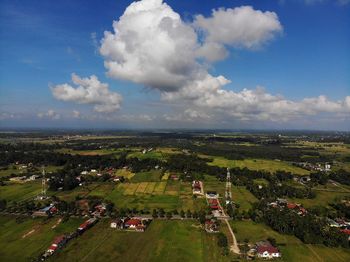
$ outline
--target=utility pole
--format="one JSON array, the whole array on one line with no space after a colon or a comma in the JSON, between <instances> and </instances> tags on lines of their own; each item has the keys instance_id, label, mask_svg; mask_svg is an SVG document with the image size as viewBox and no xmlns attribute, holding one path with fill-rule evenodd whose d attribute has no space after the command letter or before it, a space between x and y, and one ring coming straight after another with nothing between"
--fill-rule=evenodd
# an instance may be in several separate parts
<instances>
[{"instance_id":1,"label":"utility pole","mask_svg":"<svg viewBox=\"0 0 350 262\"><path fill-rule=\"evenodd\" d=\"M42 176L43 174L42 181L42 199L46 198L46 191L47 191L46 187L46 183L45 170L43 165Z\"/></svg>"},{"instance_id":2,"label":"utility pole","mask_svg":"<svg viewBox=\"0 0 350 262\"><path fill-rule=\"evenodd\" d=\"M229 168L227 168L226 186L225 196L226 200L226 204L232 203L231 202L232 198L231 189L231 181Z\"/></svg>"}]
</instances>

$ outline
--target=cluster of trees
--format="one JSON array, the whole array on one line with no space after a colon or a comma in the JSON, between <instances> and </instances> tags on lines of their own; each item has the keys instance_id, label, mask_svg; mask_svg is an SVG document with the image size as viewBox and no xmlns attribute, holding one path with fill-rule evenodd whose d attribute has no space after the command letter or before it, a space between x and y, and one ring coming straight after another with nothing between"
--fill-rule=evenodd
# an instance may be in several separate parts
<instances>
[{"instance_id":1,"label":"cluster of trees","mask_svg":"<svg viewBox=\"0 0 350 262\"><path fill-rule=\"evenodd\" d=\"M268 145L246 146L242 145L234 145L227 143L207 143L202 145L197 145L191 144L187 146L187 149L191 150L191 151L203 154L216 156L220 156L224 157L228 159L238 160L242 160L248 158L276 159L298 162L304 161L302 156L308 155L308 162L319 162L321 161L328 162L332 161L331 156L321 155L318 151L314 150L307 150L303 148L291 147L284 147L280 145L276 144Z\"/></svg>"},{"instance_id":2,"label":"cluster of trees","mask_svg":"<svg viewBox=\"0 0 350 262\"><path fill-rule=\"evenodd\" d=\"M189 155L181 154L174 154L169 157L164 165L165 169L174 172L179 172L185 174L191 178L194 174L206 174L218 177L218 178L226 179L226 168L219 167L215 166L211 166L207 164L208 159L201 158L194 154ZM185 180L187 177L181 177Z\"/></svg>"},{"instance_id":3,"label":"cluster of trees","mask_svg":"<svg viewBox=\"0 0 350 262\"><path fill-rule=\"evenodd\" d=\"M313 198L317 195L309 188L299 188L288 185L286 181L293 179L294 175L289 172L281 171L277 171L276 174L272 174L266 171L256 170L250 170L246 168L231 168L231 175L232 183L236 185L243 185L254 195L259 199L261 198L284 197L307 198ZM259 185L254 183L254 179L258 179L260 178L264 179L268 181L268 185Z\"/></svg>"},{"instance_id":4,"label":"cluster of trees","mask_svg":"<svg viewBox=\"0 0 350 262\"><path fill-rule=\"evenodd\" d=\"M350 196L346 196L348 197L344 197L344 198L334 202L334 203L330 205L337 211L337 216L340 217L345 217L348 219L350 219Z\"/></svg>"},{"instance_id":5,"label":"cluster of trees","mask_svg":"<svg viewBox=\"0 0 350 262\"><path fill-rule=\"evenodd\" d=\"M310 174L311 182L314 184L319 184L323 185L327 184L328 180L331 179L342 184L349 185L350 185L350 172L346 171L347 170L339 169L341 170L336 170L331 172L331 173L322 172L312 173Z\"/></svg>"},{"instance_id":6,"label":"cluster of trees","mask_svg":"<svg viewBox=\"0 0 350 262\"><path fill-rule=\"evenodd\" d=\"M222 254L224 255L228 255L229 253L228 244L228 240L225 234L221 232L220 231L217 235L217 243L220 248L222 248Z\"/></svg>"},{"instance_id":7,"label":"cluster of trees","mask_svg":"<svg viewBox=\"0 0 350 262\"><path fill-rule=\"evenodd\" d=\"M257 222L264 222L272 228L277 231L284 234L293 234L305 243L312 244L324 244L327 246L337 247L338 246L349 248L349 243L348 236L339 231L339 229L328 226L326 218L317 216L311 212L309 212L304 216L300 216L293 211L286 208L281 210L277 208L268 207L266 199L256 204L252 217Z\"/></svg>"}]
</instances>

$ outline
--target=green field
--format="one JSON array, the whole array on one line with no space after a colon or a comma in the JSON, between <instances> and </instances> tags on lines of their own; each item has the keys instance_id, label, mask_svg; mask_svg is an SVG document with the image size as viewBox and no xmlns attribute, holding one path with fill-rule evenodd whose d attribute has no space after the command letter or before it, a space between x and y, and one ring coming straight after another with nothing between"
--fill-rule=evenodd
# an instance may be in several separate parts
<instances>
[{"instance_id":1,"label":"green field","mask_svg":"<svg viewBox=\"0 0 350 262\"><path fill-rule=\"evenodd\" d=\"M350 249L332 248L321 245L307 245L303 243L295 237L290 235L282 235L263 224L258 224L251 221L231 221L231 225L236 232L237 241L242 243L247 238L252 245L258 241L266 239L269 237L275 238L278 246L282 253L283 261L299 262L300 261L310 262L319 261L335 262L348 261L350 260Z\"/></svg>"},{"instance_id":2,"label":"green field","mask_svg":"<svg viewBox=\"0 0 350 262\"><path fill-rule=\"evenodd\" d=\"M0 189L0 199L5 199L8 201L17 201L17 202L29 199L34 197L40 193L41 191L41 182L37 181L32 181L34 182L19 183L13 182L7 182L5 186L1 186Z\"/></svg>"},{"instance_id":3,"label":"green field","mask_svg":"<svg viewBox=\"0 0 350 262\"><path fill-rule=\"evenodd\" d=\"M150 170L152 171L145 172L141 172L137 173L131 178L131 182L156 182L161 180L162 175L161 171L157 170Z\"/></svg>"},{"instance_id":4,"label":"green field","mask_svg":"<svg viewBox=\"0 0 350 262\"><path fill-rule=\"evenodd\" d=\"M301 175L305 175L309 174L309 171L292 165L286 162L282 161L275 160L257 159L232 160L229 160L222 157L213 157L213 161L207 164L223 167L228 167L232 168L236 167L243 168L245 167L252 170L265 170L273 173L279 170L281 170L295 174Z\"/></svg>"},{"instance_id":5,"label":"green field","mask_svg":"<svg viewBox=\"0 0 350 262\"><path fill-rule=\"evenodd\" d=\"M239 210L243 211L243 210L247 211L251 208L251 204L257 201L257 200L254 195L251 194L245 187L241 186L232 186L232 200L240 205Z\"/></svg>"},{"instance_id":6,"label":"green field","mask_svg":"<svg viewBox=\"0 0 350 262\"><path fill-rule=\"evenodd\" d=\"M216 243L209 243L216 240L207 237L203 230L199 228L197 223L193 221L153 221L145 233L129 232L121 232L109 227L109 220L100 221L100 222L76 240L71 241L66 248L55 255L50 261L134 261L214 261L213 257L217 258L215 261L222 261ZM209 246L211 250L207 250Z\"/></svg>"},{"instance_id":7,"label":"green field","mask_svg":"<svg viewBox=\"0 0 350 262\"><path fill-rule=\"evenodd\" d=\"M23 222L17 223L15 218L10 216L0 216L0 261L30 261L30 258L36 258L49 247L54 238L65 233L74 232L82 221L83 220L72 218L67 221L68 222L58 224L55 228L54 225L58 222L57 218L46 221L43 219L37 219L25 218Z\"/></svg>"}]
</instances>

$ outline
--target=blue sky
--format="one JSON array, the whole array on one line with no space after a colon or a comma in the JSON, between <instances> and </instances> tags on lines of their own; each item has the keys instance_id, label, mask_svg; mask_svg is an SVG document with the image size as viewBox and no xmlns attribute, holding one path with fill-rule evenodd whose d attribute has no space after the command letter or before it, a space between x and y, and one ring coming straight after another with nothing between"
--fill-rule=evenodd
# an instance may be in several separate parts
<instances>
[{"instance_id":1,"label":"blue sky","mask_svg":"<svg viewBox=\"0 0 350 262\"><path fill-rule=\"evenodd\" d=\"M343 129L350 130L350 26L350 1L313 0L257 1L166 1L166 9L179 14L181 29L196 32L196 46L190 46L196 51L199 46L214 42L225 49L226 57L211 61L207 60L208 53L203 56L193 55L192 62L200 64L189 68L182 64L184 71L191 70L208 76L216 82L220 74L231 82L216 86L204 92L206 80L194 78L186 73L180 74L182 80L171 84L174 89L171 93L163 86L167 85L169 76L160 71L155 75L147 71L138 78L114 70L105 65L105 61L121 61L124 54L112 54L113 45L125 42L127 38L108 42L104 37L104 31L109 31L116 36L112 26L113 20L119 20L132 1L50 1L38 0L28 1L0 0L0 127L47 127L170 128L174 127L227 128ZM72 90L80 85L72 84L71 73L76 74L83 81L82 88L87 90L91 88L102 89L103 83L108 84L108 93L100 93L100 98L68 97L64 88L58 88L66 82ZM216 37L215 32L226 27L233 36L240 27L234 25L236 16L243 12L242 6L251 6L252 10L245 9L251 16L251 23L245 32L253 32L248 36L244 33L233 37L222 35ZM128 59L132 59L139 54L151 55L148 51L133 50ZM267 19L265 27L257 27L261 13ZM166 40L171 44L181 40L179 33ZM97 86L91 87L90 75L95 75L99 81ZM232 20L232 26L221 25L224 16ZM265 91L242 93L242 89L255 90L263 86ZM167 55L161 62L175 60L180 57ZM148 12L156 12L162 5L158 2ZM155 42L153 51L166 54ZM127 32L129 25L124 25L129 21L125 15L125 22L121 31ZM259 41L250 48L247 38ZM221 8L222 12L214 16L211 10ZM201 91L194 86L195 81L201 81ZM188 97L189 90L196 90L196 96ZM198 14L202 15L204 22L195 19ZM100 49L104 43L107 51L103 53ZM225 89L225 94L217 93L217 89ZM104 109L96 109L96 105L102 105ZM139 6L153 0L144 0ZM260 29L262 34L252 35ZM268 12L273 12L277 17L270 16ZM325 99L317 99L322 94ZM309 102L304 98L313 98Z\"/></svg>"}]
</instances>

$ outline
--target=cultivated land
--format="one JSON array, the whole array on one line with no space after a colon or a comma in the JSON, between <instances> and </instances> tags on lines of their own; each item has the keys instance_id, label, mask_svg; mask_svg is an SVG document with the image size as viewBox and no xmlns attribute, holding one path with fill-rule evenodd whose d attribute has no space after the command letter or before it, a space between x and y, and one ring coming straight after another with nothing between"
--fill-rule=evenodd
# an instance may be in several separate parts
<instances>
[{"instance_id":1,"label":"cultivated land","mask_svg":"<svg viewBox=\"0 0 350 262\"><path fill-rule=\"evenodd\" d=\"M332 248L321 245L307 245L301 242L300 240L293 236L281 234L262 224L255 223L251 221L231 221L231 224L235 231L238 241L242 243L247 239L250 243L254 243L262 239L266 239L270 237L275 239L282 252L282 261L306 261L310 262L317 261L327 261L332 262L349 261L350 257L350 250L339 248Z\"/></svg>"},{"instance_id":2,"label":"cultivated land","mask_svg":"<svg viewBox=\"0 0 350 262\"><path fill-rule=\"evenodd\" d=\"M179 134L153 136L131 135L80 135L65 137L19 138L18 141L39 143L43 146L55 145L54 149L43 149L45 158L48 152L68 154L72 159L76 157L81 161L95 157L93 163L84 162L83 166L75 167L81 162L73 162L72 168L77 176L84 170L96 169L97 173L89 172L89 182L70 190L49 190L48 194L67 202L74 202L78 199L99 199L113 203L115 209L135 209L141 213L151 217L153 209L163 209L167 212L178 211L205 211L208 215L209 208L205 198L194 197L190 181L197 179L203 182L204 191L217 191L221 205L225 206L226 168L246 168L250 170L264 170L272 174L279 170L290 172L298 177L309 175L311 171L292 165L291 162L331 163L333 171L343 168L350 171L350 145L343 142L320 142L318 135L308 141L290 136L281 137L281 144L268 144L276 139L276 135L245 135L241 133L228 133L215 136L206 134L185 135ZM111 218L102 218L97 224L69 244L49 259L49 261L219 261L239 261L240 257L231 253L224 257L222 248L218 247L218 238L216 234L205 233L196 219L173 220L155 219L144 233L119 231L109 227ZM48 219L33 219L29 217L17 219L2 212L0 216L0 261L27 261L45 251L56 236L64 233L73 232L84 219L73 216L66 222L53 227L57 223L59 216ZM282 261L350 261L350 253L349 249L306 244L293 235L280 234L264 224L258 224L246 218L242 222L238 216L230 221L241 248L246 239L251 244L269 237L275 238L278 246L282 253ZM350 185L330 181L325 185L316 184L311 186L311 190L316 194L315 198L299 198L282 196L289 201L302 204L307 210L313 207L326 207L334 213L333 203L343 197L350 196ZM11 182L4 178L0 191L0 200L6 200L9 207L14 207L16 202L31 200L41 192L41 181L21 182ZM233 183L231 189L233 203L239 205L238 213L246 215L262 198L244 183L244 176L237 184ZM19 165L11 163L1 166L0 179L12 174L20 176L27 174L27 169L19 169ZM110 180L104 181L96 175L101 173L113 170L112 175L123 176L126 181L117 183ZM191 170L199 161L205 163L211 167L222 167L220 173L210 173L208 169ZM60 163L50 163L45 165L47 174L52 175L66 167ZM265 178L255 178L250 180L251 184L267 187L274 182ZM291 188L304 190L308 187L297 181L292 179L283 183ZM123 164L112 166L111 162L126 155ZM136 158L141 167L133 170L129 163ZM194 160L181 166L178 162L192 156ZM220 231L229 236L228 226L221 224ZM181 156L171 165L165 166L176 154ZM143 162L152 161L150 166L144 167ZM37 172L41 172L41 163L36 165ZM0 140L4 143L13 140L6 138ZM231 179L239 176L231 171ZM107 159L103 165L99 164L100 159ZM171 180L175 173L179 180ZM71 170L67 169L62 173L69 174ZM291 150L285 155L284 150ZM206 162L205 158L214 160ZM186 178L186 174L194 177Z\"/></svg>"},{"instance_id":3,"label":"cultivated land","mask_svg":"<svg viewBox=\"0 0 350 262\"><path fill-rule=\"evenodd\" d=\"M119 260L124 261L212 261L225 261L226 258L221 256L217 246L215 245L209 245L210 249L209 251L207 244L213 241L199 228L199 224L193 221L153 221L145 233L129 232L122 232L109 228L109 221L101 221L78 239L71 241L65 249L61 251L49 261L115 261Z\"/></svg>"},{"instance_id":4,"label":"cultivated land","mask_svg":"<svg viewBox=\"0 0 350 262\"><path fill-rule=\"evenodd\" d=\"M56 236L66 233L73 232L83 220L82 219L70 218L67 222L61 223L54 227L58 223L58 218L48 220L37 218L39 219L23 218L16 221L16 217L8 216L0 216L0 261L29 261L34 258L37 258L42 252L48 248Z\"/></svg>"},{"instance_id":5,"label":"cultivated land","mask_svg":"<svg viewBox=\"0 0 350 262\"><path fill-rule=\"evenodd\" d=\"M275 172L280 170L300 175L308 175L310 172L304 169L294 166L291 164L284 161L277 160L255 159L234 160L230 160L220 157L214 157L213 162L209 163L211 165L234 168L235 167L243 168L245 167L252 170L263 170L271 172Z\"/></svg>"}]
</instances>

